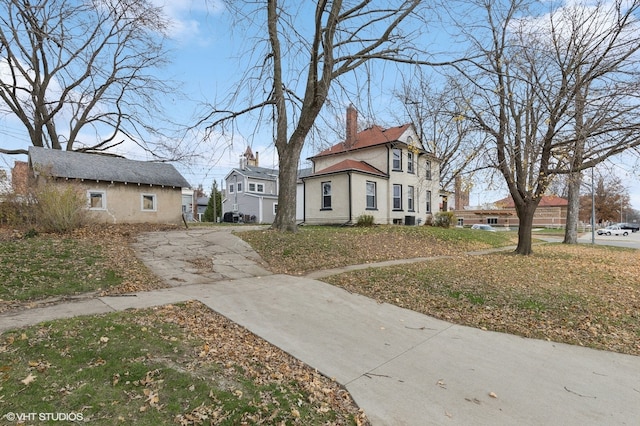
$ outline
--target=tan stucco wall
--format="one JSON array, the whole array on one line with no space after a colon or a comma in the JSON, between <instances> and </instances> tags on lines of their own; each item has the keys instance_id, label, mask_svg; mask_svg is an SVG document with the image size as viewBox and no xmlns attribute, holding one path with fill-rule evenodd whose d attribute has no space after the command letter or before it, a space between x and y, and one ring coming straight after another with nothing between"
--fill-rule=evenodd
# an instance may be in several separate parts
<instances>
[{"instance_id":1,"label":"tan stucco wall","mask_svg":"<svg viewBox=\"0 0 640 426\"><path fill-rule=\"evenodd\" d=\"M103 191L106 196L106 204L104 209L89 209L90 216L93 221L100 223L173 223L177 224L182 222L181 202L182 202L181 188L172 188L156 186L101 182L89 182L85 181L73 183L88 196L89 191ZM154 194L156 199L156 211L142 211L142 194Z\"/></svg>"}]
</instances>

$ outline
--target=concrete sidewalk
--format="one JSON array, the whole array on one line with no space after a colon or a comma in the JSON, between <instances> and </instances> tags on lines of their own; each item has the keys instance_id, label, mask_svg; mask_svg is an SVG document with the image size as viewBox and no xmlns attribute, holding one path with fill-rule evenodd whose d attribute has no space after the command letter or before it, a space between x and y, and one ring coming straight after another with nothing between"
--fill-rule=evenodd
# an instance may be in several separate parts
<instances>
[{"instance_id":1,"label":"concrete sidewalk","mask_svg":"<svg viewBox=\"0 0 640 426\"><path fill-rule=\"evenodd\" d=\"M142 259L148 264L162 266L162 275L173 287L156 291L126 296L90 299L0 316L0 330L37 323L46 319L138 308L196 299L344 385L374 425L587 425L638 424L640 417L640 357L631 356L524 338L454 325L388 304L382 304L313 279L269 274L246 245L229 233L197 230L143 235L138 245ZM212 258L212 272L198 274L186 260L190 257ZM243 253L245 266L228 265L229 258Z\"/></svg>"}]
</instances>

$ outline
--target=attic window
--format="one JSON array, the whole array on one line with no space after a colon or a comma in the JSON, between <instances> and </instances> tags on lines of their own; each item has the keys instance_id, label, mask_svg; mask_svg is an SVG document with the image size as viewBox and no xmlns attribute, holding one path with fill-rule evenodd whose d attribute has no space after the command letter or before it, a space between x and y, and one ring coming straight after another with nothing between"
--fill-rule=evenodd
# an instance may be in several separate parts
<instances>
[{"instance_id":1,"label":"attic window","mask_svg":"<svg viewBox=\"0 0 640 426\"><path fill-rule=\"evenodd\" d=\"M157 204L156 195L154 194L141 194L141 201L142 205L141 207L142 211L157 211Z\"/></svg>"}]
</instances>

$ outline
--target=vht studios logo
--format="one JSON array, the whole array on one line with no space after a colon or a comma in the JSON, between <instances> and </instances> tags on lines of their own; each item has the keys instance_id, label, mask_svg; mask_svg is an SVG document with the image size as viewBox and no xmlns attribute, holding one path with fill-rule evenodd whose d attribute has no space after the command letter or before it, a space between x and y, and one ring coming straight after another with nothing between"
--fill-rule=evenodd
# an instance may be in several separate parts
<instances>
[{"instance_id":1,"label":"vht studios logo","mask_svg":"<svg viewBox=\"0 0 640 426\"><path fill-rule=\"evenodd\" d=\"M7 421L15 422L36 421L34 420L45 421L71 421L71 422L83 420L83 413L54 413L50 412L44 413L19 413L10 412L4 415L4 417Z\"/></svg>"}]
</instances>

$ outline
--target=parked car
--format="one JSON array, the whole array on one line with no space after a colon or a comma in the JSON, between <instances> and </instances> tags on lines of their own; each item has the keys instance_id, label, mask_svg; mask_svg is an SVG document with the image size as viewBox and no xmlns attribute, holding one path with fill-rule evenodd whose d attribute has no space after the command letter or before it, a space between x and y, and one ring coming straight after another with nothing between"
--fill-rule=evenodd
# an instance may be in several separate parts
<instances>
[{"instance_id":1,"label":"parked car","mask_svg":"<svg viewBox=\"0 0 640 426\"><path fill-rule=\"evenodd\" d=\"M617 225L612 225L602 229L597 230L598 235L619 235L626 236L630 233L629 232L628 230L624 229Z\"/></svg>"},{"instance_id":2,"label":"parked car","mask_svg":"<svg viewBox=\"0 0 640 426\"><path fill-rule=\"evenodd\" d=\"M475 224L471 226L471 229L478 230L480 230L492 232L496 232L496 231L492 226L484 224Z\"/></svg>"},{"instance_id":3,"label":"parked car","mask_svg":"<svg viewBox=\"0 0 640 426\"><path fill-rule=\"evenodd\" d=\"M621 229L626 230L631 230L632 232L636 232L640 230L640 225L635 223L621 223L617 225L619 225Z\"/></svg>"}]
</instances>

